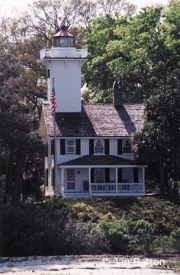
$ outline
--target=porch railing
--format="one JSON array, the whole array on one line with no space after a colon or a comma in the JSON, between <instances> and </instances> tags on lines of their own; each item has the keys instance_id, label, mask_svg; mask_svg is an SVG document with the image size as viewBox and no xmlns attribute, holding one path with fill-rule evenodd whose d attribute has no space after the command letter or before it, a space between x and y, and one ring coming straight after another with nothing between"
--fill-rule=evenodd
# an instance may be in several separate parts
<instances>
[{"instance_id":1,"label":"porch railing","mask_svg":"<svg viewBox=\"0 0 180 275\"><path fill-rule=\"evenodd\" d=\"M143 183L107 183L91 183L90 186L90 191L93 193L129 193L143 193L144 191L144 187Z\"/></svg>"}]
</instances>

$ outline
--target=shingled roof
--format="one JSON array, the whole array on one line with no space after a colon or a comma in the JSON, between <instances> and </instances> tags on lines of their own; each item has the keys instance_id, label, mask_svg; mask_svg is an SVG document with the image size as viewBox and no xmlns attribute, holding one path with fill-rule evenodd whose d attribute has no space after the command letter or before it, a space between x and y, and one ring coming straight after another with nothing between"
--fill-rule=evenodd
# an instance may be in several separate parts
<instances>
[{"instance_id":1,"label":"shingled roof","mask_svg":"<svg viewBox=\"0 0 180 275\"><path fill-rule=\"evenodd\" d=\"M58 166L75 166L79 165L86 166L93 165L91 166L105 165L106 165L106 167L108 162L108 166L123 165L135 165L134 161L133 160L129 160L124 158L111 155L87 155L73 160L62 163Z\"/></svg>"},{"instance_id":2,"label":"shingled roof","mask_svg":"<svg viewBox=\"0 0 180 275\"><path fill-rule=\"evenodd\" d=\"M87 104L82 106L82 111L79 113L56 113L56 135L64 137L85 137L102 136L106 137L115 136L132 136L134 132L139 130L142 128L144 121L144 108L143 104L125 104L119 107L116 107L112 104ZM49 136L54 136L53 119L51 113L49 104L43 104L42 109L42 116L44 116L44 120L47 134Z\"/></svg>"}]
</instances>

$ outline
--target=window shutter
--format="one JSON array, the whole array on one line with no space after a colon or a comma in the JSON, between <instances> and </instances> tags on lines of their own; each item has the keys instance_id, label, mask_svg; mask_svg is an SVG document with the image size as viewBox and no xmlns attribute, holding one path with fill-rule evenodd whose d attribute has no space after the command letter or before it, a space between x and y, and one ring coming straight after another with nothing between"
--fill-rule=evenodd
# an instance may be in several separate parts
<instances>
[{"instance_id":1,"label":"window shutter","mask_svg":"<svg viewBox=\"0 0 180 275\"><path fill-rule=\"evenodd\" d=\"M60 153L61 155L65 155L65 139L61 139L60 142Z\"/></svg>"},{"instance_id":2,"label":"window shutter","mask_svg":"<svg viewBox=\"0 0 180 275\"><path fill-rule=\"evenodd\" d=\"M109 168L105 168L105 183L110 183L110 169Z\"/></svg>"},{"instance_id":3,"label":"window shutter","mask_svg":"<svg viewBox=\"0 0 180 275\"><path fill-rule=\"evenodd\" d=\"M139 179L138 176L138 168L134 168L133 171L134 183L138 183Z\"/></svg>"},{"instance_id":4,"label":"window shutter","mask_svg":"<svg viewBox=\"0 0 180 275\"><path fill-rule=\"evenodd\" d=\"M118 139L118 155L121 155L122 153L122 139Z\"/></svg>"},{"instance_id":5,"label":"window shutter","mask_svg":"<svg viewBox=\"0 0 180 275\"><path fill-rule=\"evenodd\" d=\"M76 154L79 155L81 154L81 146L80 139L77 139L76 142Z\"/></svg>"},{"instance_id":6,"label":"window shutter","mask_svg":"<svg viewBox=\"0 0 180 275\"><path fill-rule=\"evenodd\" d=\"M109 155L109 139L105 139L105 154L108 155Z\"/></svg>"},{"instance_id":7,"label":"window shutter","mask_svg":"<svg viewBox=\"0 0 180 275\"><path fill-rule=\"evenodd\" d=\"M94 183L94 168L92 168L91 171L91 183Z\"/></svg>"},{"instance_id":8,"label":"window shutter","mask_svg":"<svg viewBox=\"0 0 180 275\"><path fill-rule=\"evenodd\" d=\"M54 186L55 184L55 170L53 167L51 170L51 186Z\"/></svg>"},{"instance_id":9,"label":"window shutter","mask_svg":"<svg viewBox=\"0 0 180 275\"><path fill-rule=\"evenodd\" d=\"M118 183L122 183L122 168L119 168L118 171Z\"/></svg>"},{"instance_id":10,"label":"window shutter","mask_svg":"<svg viewBox=\"0 0 180 275\"><path fill-rule=\"evenodd\" d=\"M48 144L46 142L45 147L44 154L46 158L48 155Z\"/></svg>"},{"instance_id":11,"label":"window shutter","mask_svg":"<svg viewBox=\"0 0 180 275\"><path fill-rule=\"evenodd\" d=\"M50 78L50 69L48 69L47 72L47 78Z\"/></svg>"},{"instance_id":12,"label":"window shutter","mask_svg":"<svg viewBox=\"0 0 180 275\"><path fill-rule=\"evenodd\" d=\"M54 140L51 140L51 155L54 155Z\"/></svg>"},{"instance_id":13,"label":"window shutter","mask_svg":"<svg viewBox=\"0 0 180 275\"><path fill-rule=\"evenodd\" d=\"M90 155L94 154L94 141L95 140L91 139L89 141L89 153Z\"/></svg>"}]
</instances>

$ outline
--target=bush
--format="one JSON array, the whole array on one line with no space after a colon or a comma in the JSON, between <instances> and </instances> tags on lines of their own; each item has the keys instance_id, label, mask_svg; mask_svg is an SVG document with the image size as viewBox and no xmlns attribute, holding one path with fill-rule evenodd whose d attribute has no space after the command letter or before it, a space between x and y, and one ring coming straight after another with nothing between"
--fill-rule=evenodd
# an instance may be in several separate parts
<instances>
[{"instance_id":1,"label":"bush","mask_svg":"<svg viewBox=\"0 0 180 275\"><path fill-rule=\"evenodd\" d=\"M92 225L91 227L91 222L86 222L74 219L68 209L63 202L59 203L56 201L40 204L30 203L26 203L22 202L16 205L6 204L3 210L3 255L6 256L13 256L52 255L79 254L88 254L101 253L106 250L108 246L108 242L105 235L91 233Z\"/></svg>"},{"instance_id":2,"label":"bush","mask_svg":"<svg viewBox=\"0 0 180 275\"><path fill-rule=\"evenodd\" d=\"M107 239L109 242L110 248L110 252L115 253L121 253L123 254L128 252L129 248L129 237L127 227L127 225L125 221L108 222L103 220L98 224L99 225L95 224L93 229L92 232L98 232L103 235L105 235Z\"/></svg>"},{"instance_id":3,"label":"bush","mask_svg":"<svg viewBox=\"0 0 180 275\"><path fill-rule=\"evenodd\" d=\"M171 236L170 234L174 247L174 249L178 252L180 252L180 228L177 228L175 229L171 232Z\"/></svg>"},{"instance_id":4,"label":"bush","mask_svg":"<svg viewBox=\"0 0 180 275\"><path fill-rule=\"evenodd\" d=\"M135 232L137 233L139 242L144 247L144 251L149 254L151 252L150 248L154 238L154 231L150 223L144 220L138 220L135 227Z\"/></svg>"}]
</instances>

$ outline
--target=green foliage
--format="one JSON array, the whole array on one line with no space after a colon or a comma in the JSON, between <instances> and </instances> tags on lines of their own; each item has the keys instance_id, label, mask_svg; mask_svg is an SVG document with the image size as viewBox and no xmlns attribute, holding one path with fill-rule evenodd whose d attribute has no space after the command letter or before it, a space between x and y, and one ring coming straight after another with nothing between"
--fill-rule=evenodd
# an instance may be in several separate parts
<instances>
[{"instance_id":1,"label":"green foliage","mask_svg":"<svg viewBox=\"0 0 180 275\"><path fill-rule=\"evenodd\" d=\"M55 255L76 254L126 253L150 253L150 248L158 253L163 251L170 252L178 249L177 245L180 231L176 230L180 226L179 222L180 208L178 204L165 200L154 198L119 199L91 198L75 200L62 198L42 203L28 202L23 202L15 204L8 203L4 204L2 214L3 252L3 256ZM156 238L153 242L154 236Z\"/></svg>"},{"instance_id":2,"label":"green foliage","mask_svg":"<svg viewBox=\"0 0 180 275\"><path fill-rule=\"evenodd\" d=\"M180 252L180 228L175 228L171 233L171 235L170 235L173 242L173 244L177 252Z\"/></svg>"},{"instance_id":3,"label":"green foliage","mask_svg":"<svg viewBox=\"0 0 180 275\"><path fill-rule=\"evenodd\" d=\"M78 218L83 220L84 221L89 221L87 220L95 221L99 219L100 217L99 213L96 211L94 207L90 205L86 205L86 204L82 202L78 202L72 206L72 211L76 218L77 216Z\"/></svg>"},{"instance_id":4,"label":"green foliage","mask_svg":"<svg viewBox=\"0 0 180 275\"><path fill-rule=\"evenodd\" d=\"M105 90L101 90L96 88L96 89L93 88L91 89L84 90L82 94L83 102L86 103L94 104L99 103L112 103L112 89Z\"/></svg>"},{"instance_id":5,"label":"green foliage","mask_svg":"<svg viewBox=\"0 0 180 275\"><path fill-rule=\"evenodd\" d=\"M152 245L153 249L154 252L159 253L164 253L171 252L171 248L173 251L172 238L171 240L170 236L165 235L163 236L156 236L154 240Z\"/></svg>"},{"instance_id":6,"label":"green foliage","mask_svg":"<svg viewBox=\"0 0 180 275\"><path fill-rule=\"evenodd\" d=\"M83 44L84 47L88 47L88 54L89 60L85 65L83 69L84 78L90 87L95 88L95 87L101 90L106 90L112 87L113 79L112 73L110 71L107 66L107 62L109 62L108 57L106 53L106 46L109 41L114 39L114 35L113 30L117 21L108 14L93 20L92 25L91 32L86 34Z\"/></svg>"},{"instance_id":7,"label":"green foliage","mask_svg":"<svg viewBox=\"0 0 180 275\"><path fill-rule=\"evenodd\" d=\"M3 254L11 256L19 256L42 255L82 254L86 253L89 254L100 253L102 249L106 249L107 242L105 238L99 234L90 234L91 227L89 223L85 223L80 220L76 221L70 214L65 206L60 207L52 202L44 204L39 204L23 203L16 205L11 205L9 204L4 207L3 224L4 224L3 231L4 241Z\"/></svg>"},{"instance_id":8,"label":"green foliage","mask_svg":"<svg viewBox=\"0 0 180 275\"><path fill-rule=\"evenodd\" d=\"M180 179L179 171L180 157L179 151L180 141L180 132L178 131L180 123L180 103L179 80L180 70L175 70L168 77L168 83L165 88L162 86L155 90L153 95L147 100L146 107L146 123L141 132L135 135L135 140L136 146L134 146L134 153L137 160L142 161L149 165L151 167L157 166L159 170L159 181L161 185L161 194L178 195L178 183ZM158 174L154 174L152 168L152 177ZM157 171L153 170L157 173Z\"/></svg>"},{"instance_id":9,"label":"green foliage","mask_svg":"<svg viewBox=\"0 0 180 275\"><path fill-rule=\"evenodd\" d=\"M151 224L148 222L144 220L138 220L135 227L135 232L137 232L138 238L139 243L144 246L144 250L146 253L150 253L151 249L150 249L152 242L154 238L154 231Z\"/></svg>"},{"instance_id":10,"label":"green foliage","mask_svg":"<svg viewBox=\"0 0 180 275\"><path fill-rule=\"evenodd\" d=\"M89 48L89 59L84 68L84 73L85 81L89 84L90 89L95 88L102 90L107 90L111 88L115 79L121 79L123 84L124 96L125 102L143 102L143 100L149 98L159 86L165 87L168 82L167 76L179 66L179 23L180 19L179 12L180 5L179 1L171 1L169 8L165 10L161 7L147 7L141 10L142 11L134 16L125 15L115 19L110 15L98 18L92 21L92 25L91 32L87 33L83 42L84 46Z\"/></svg>"},{"instance_id":11,"label":"green foliage","mask_svg":"<svg viewBox=\"0 0 180 275\"><path fill-rule=\"evenodd\" d=\"M100 234L105 235L107 239L109 242L110 247L110 251L114 253L121 253L123 254L128 252L129 248L129 237L127 227L127 225L125 221L120 221L110 222L103 220L98 223L99 224L94 224L93 227L92 232L100 232Z\"/></svg>"}]
</instances>

